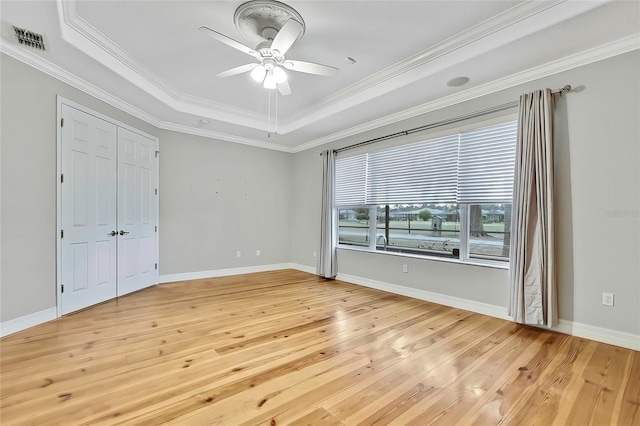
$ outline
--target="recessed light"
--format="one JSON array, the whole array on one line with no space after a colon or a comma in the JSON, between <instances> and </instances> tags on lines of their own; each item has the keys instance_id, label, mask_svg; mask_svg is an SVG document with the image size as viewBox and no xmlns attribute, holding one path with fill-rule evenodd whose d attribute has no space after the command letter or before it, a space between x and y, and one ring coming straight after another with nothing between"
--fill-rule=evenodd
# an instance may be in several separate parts
<instances>
[{"instance_id":1,"label":"recessed light","mask_svg":"<svg viewBox=\"0 0 640 426\"><path fill-rule=\"evenodd\" d=\"M355 59L351 57L348 57L344 58L344 61L349 63L351 64L355 64L357 62L356 59Z\"/></svg>"},{"instance_id":2,"label":"recessed light","mask_svg":"<svg viewBox=\"0 0 640 426\"><path fill-rule=\"evenodd\" d=\"M209 121L205 119L200 119L199 122L204 125L209 124Z\"/></svg>"},{"instance_id":3,"label":"recessed light","mask_svg":"<svg viewBox=\"0 0 640 426\"><path fill-rule=\"evenodd\" d=\"M460 76L452 79L447 82L447 86L452 87L457 87L462 86L469 82L470 81L469 77L464 76Z\"/></svg>"}]
</instances>

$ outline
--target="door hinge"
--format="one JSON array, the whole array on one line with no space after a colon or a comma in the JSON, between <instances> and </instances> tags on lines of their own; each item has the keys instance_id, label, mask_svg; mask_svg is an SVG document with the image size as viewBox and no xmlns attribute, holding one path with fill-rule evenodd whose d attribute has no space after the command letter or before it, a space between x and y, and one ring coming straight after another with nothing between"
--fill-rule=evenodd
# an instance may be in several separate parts
<instances>
[{"instance_id":1,"label":"door hinge","mask_svg":"<svg viewBox=\"0 0 640 426\"><path fill-rule=\"evenodd\" d=\"M64 118L61 118L61 127L64 127Z\"/></svg>"},{"instance_id":2,"label":"door hinge","mask_svg":"<svg viewBox=\"0 0 640 426\"><path fill-rule=\"evenodd\" d=\"M61 293L64 293L64 286L62 283L61 288Z\"/></svg>"},{"instance_id":3,"label":"door hinge","mask_svg":"<svg viewBox=\"0 0 640 426\"><path fill-rule=\"evenodd\" d=\"M61 178L60 182L63 183L64 181L64 174L61 174Z\"/></svg>"},{"instance_id":4,"label":"door hinge","mask_svg":"<svg viewBox=\"0 0 640 426\"><path fill-rule=\"evenodd\" d=\"M158 193L158 189L156 187L155 189L155 195L159 194Z\"/></svg>"},{"instance_id":5,"label":"door hinge","mask_svg":"<svg viewBox=\"0 0 640 426\"><path fill-rule=\"evenodd\" d=\"M155 268L157 271L158 267L158 265L156 262L155 264Z\"/></svg>"},{"instance_id":6,"label":"door hinge","mask_svg":"<svg viewBox=\"0 0 640 426\"><path fill-rule=\"evenodd\" d=\"M159 151L156 150L155 153L155 157L157 158L159 154Z\"/></svg>"},{"instance_id":7,"label":"door hinge","mask_svg":"<svg viewBox=\"0 0 640 426\"><path fill-rule=\"evenodd\" d=\"M158 227L157 226L154 227L155 231L156 233L158 229Z\"/></svg>"},{"instance_id":8,"label":"door hinge","mask_svg":"<svg viewBox=\"0 0 640 426\"><path fill-rule=\"evenodd\" d=\"M61 239L64 238L64 230L61 230L61 238L60 236Z\"/></svg>"}]
</instances>

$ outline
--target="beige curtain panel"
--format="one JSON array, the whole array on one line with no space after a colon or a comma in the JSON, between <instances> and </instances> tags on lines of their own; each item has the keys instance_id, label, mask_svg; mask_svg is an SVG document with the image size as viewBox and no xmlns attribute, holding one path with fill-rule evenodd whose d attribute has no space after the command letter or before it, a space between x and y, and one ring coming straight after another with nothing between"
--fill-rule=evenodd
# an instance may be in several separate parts
<instances>
[{"instance_id":1,"label":"beige curtain panel","mask_svg":"<svg viewBox=\"0 0 640 426\"><path fill-rule=\"evenodd\" d=\"M335 152L331 150L322 151L323 171L323 179L321 213L321 229L320 248L316 270L318 275L332 279L336 277L337 273L337 255L336 250L337 242L336 215L334 207L335 177Z\"/></svg>"},{"instance_id":2,"label":"beige curtain panel","mask_svg":"<svg viewBox=\"0 0 640 426\"><path fill-rule=\"evenodd\" d=\"M553 326L557 321L557 291L555 277L554 248L554 216L553 197L554 171L553 152L553 117L554 99L550 88L522 95L520 99L519 110L518 135L514 184L514 198L512 214L512 234L510 254L510 296L509 315L517 322L527 324Z\"/></svg>"}]
</instances>

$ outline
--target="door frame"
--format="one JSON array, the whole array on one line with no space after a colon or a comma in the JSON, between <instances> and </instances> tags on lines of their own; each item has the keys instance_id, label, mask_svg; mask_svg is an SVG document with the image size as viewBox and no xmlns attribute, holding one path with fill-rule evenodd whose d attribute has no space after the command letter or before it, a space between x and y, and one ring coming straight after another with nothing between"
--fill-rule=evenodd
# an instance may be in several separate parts
<instances>
[{"instance_id":1,"label":"door frame","mask_svg":"<svg viewBox=\"0 0 640 426\"><path fill-rule=\"evenodd\" d=\"M117 126L141 135L154 141L155 145L155 151L159 153L159 138L98 112L58 95L56 97L56 151L56 232L55 236L56 240L56 318L60 317L62 312L61 305L61 290L62 272L61 263L62 243L61 239L62 223L62 217L61 213L62 205L62 185L61 181L62 167L62 128L61 124L62 116L62 106L63 104L100 119L111 123ZM158 171L155 177L155 186L158 190L158 195L155 199L156 219L158 230L156 233L155 248L155 255L156 261L159 265L159 248L160 228L159 205L160 192L159 183L160 168L158 163ZM157 284L159 280L159 266L155 273L155 283ZM117 150L116 152L116 162L117 160Z\"/></svg>"}]
</instances>

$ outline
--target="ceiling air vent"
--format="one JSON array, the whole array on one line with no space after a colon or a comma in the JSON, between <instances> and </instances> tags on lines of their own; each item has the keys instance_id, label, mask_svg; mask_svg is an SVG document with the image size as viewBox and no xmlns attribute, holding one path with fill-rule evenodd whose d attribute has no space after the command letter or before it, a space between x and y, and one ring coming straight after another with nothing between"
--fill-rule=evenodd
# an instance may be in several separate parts
<instances>
[{"instance_id":1,"label":"ceiling air vent","mask_svg":"<svg viewBox=\"0 0 640 426\"><path fill-rule=\"evenodd\" d=\"M42 35L35 33L31 31L13 26L14 31L19 43L27 46L42 50L45 50L44 40Z\"/></svg>"}]
</instances>

